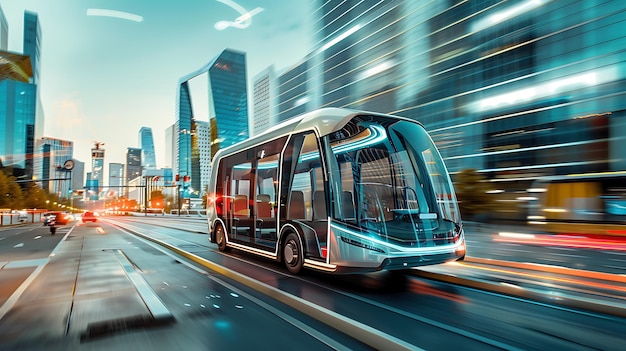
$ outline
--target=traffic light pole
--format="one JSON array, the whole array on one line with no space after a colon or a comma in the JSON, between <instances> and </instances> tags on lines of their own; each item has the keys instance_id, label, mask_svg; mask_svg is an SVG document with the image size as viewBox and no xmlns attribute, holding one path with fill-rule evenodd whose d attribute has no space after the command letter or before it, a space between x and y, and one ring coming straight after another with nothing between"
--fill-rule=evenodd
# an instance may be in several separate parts
<instances>
[{"instance_id":1,"label":"traffic light pole","mask_svg":"<svg viewBox=\"0 0 626 351\"><path fill-rule=\"evenodd\" d=\"M180 218L181 207L181 203L180 188L180 184L178 184L177 187L177 197L178 211L178 215Z\"/></svg>"}]
</instances>

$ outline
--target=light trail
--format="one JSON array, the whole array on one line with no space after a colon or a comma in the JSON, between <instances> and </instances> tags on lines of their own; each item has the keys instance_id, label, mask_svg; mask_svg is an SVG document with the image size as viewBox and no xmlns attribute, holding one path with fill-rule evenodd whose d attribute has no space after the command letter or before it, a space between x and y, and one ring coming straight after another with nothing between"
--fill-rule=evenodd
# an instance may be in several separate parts
<instances>
[{"instance_id":1,"label":"light trail","mask_svg":"<svg viewBox=\"0 0 626 351\"><path fill-rule=\"evenodd\" d=\"M214 26L217 30L223 30L229 27L233 27L237 28L242 29L249 27L252 22L251 17L265 9L258 7L250 11L247 11L240 5L231 0L215 0L230 7L241 14L233 21L226 21L224 20L216 22Z\"/></svg>"},{"instance_id":2,"label":"light trail","mask_svg":"<svg viewBox=\"0 0 626 351\"><path fill-rule=\"evenodd\" d=\"M557 246L569 248L584 249L610 250L619 251L626 251L626 241L622 240L615 240L603 238L595 238L583 236L557 235L544 234L524 235L501 235L493 239L496 242L522 244L542 246Z\"/></svg>"},{"instance_id":3,"label":"light trail","mask_svg":"<svg viewBox=\"0 0 626 351\"><path fill-rule=\"evenodd\" d=\"M126 12L106 9L87 9L87 15L90 16L109 17L138 22L142 22L144 17Z\"/></svg>"}]
</instances>

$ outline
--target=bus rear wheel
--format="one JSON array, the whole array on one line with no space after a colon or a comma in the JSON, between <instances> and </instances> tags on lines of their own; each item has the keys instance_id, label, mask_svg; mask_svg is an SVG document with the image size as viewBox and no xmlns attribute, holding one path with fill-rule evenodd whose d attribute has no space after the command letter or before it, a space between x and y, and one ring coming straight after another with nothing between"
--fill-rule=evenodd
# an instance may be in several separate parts
<instances>
[{"instance_id":1,"label":"bus rear wheel","mask_svg":"<svg viewBox=\"0 0 626 351\"><path fill-rule=\"evenodd\" d=\"M219 223L216 227L215 232L215 237L217 245L219 250L223 252L227 252L230 250L229 249L226 244L226 240L225 233L223 226Z\"/></svg>"},{"instance_id":2,"label":"bus rear wheel","mask_svg":"<svg viewBox=\"0 0 626 351\"><path fill-rule=\"evenodd\" d=\"M283 260L286 267L290 273L294 274L298 274L301 270L304 264L304 254L302 251L302 247L301 242L298 236L294 233L289 233L285 239L282 252L283 252Z\"/></svg>"}]
</instances>

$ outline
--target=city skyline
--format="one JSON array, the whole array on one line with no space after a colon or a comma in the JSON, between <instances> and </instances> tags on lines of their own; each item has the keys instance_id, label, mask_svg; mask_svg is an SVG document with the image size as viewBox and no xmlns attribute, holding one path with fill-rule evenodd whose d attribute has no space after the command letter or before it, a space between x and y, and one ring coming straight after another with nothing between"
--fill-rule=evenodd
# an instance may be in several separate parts
<instances>
[{"instance_id":1,"label":"city skyline","mask_svg":"<svg viewBox=\"0 0 626 351\"><path fill-rule=\"evenodd\" d=\"M311 34L308 7L305 2L277 1L263 5L263 11L255 14L248 28L226 28L220 31L213 26L216 22L237 17L237 12L219 1L189 1L186 7L167 3L111 1L106 3L109 9L136 14L144 19L140 22L120 18L88 15L90 4L73 1L57 1L53 4L42 0L8 1L2 0L0 3L8 23L8 51L22 53L22 34L24 11L36 13L39 18L42 35L41 44L40 93L45 117L44 136L72 140L75 144L75 159L90 163L90 150L94 141L103 142L106 153L105 163L124 163L127 147L140 147L133 142L140 127L147 126L153 129L157 167L171 167L165 157L165 131L175 120L175 92L178 79L185 74L198 68L227 47L246 52L250 77L273 63L278 68L287 68L305 56L310 49ZM240 5L251 11L261 4L255 1L238 1Z\"/></svg>"}]
</instances>

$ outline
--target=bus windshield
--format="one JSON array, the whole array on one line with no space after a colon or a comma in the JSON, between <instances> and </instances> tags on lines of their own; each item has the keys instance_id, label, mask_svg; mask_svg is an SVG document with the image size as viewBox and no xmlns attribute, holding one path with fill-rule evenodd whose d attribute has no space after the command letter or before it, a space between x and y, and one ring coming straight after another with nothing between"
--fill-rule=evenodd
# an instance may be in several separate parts
<instances>
[{"instance_id":1,"label":"bus windshield","mask_svg":"<svg viewBox=\"0 0 626 351\"><path fill-rule=\"evenodd\" d=\"M333 184L336 194L334 218L376 234L387 240L421 246L429 246L452 243L459 231L460 218L452 185L442 159L424 128L418 124L408 121L366 120L357 119L338 134L331 136L331 149L334 155Z\"/></svg>"}]
</instances>

